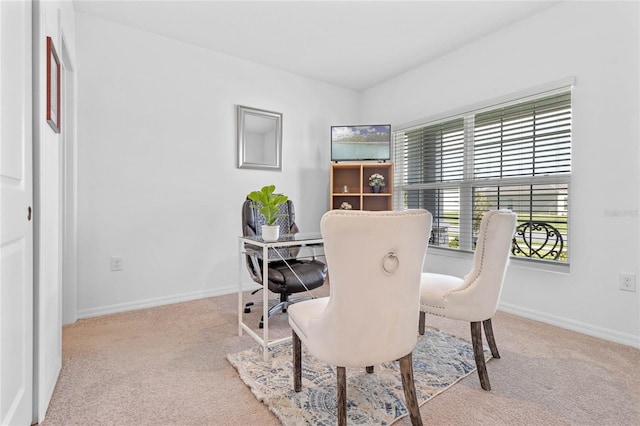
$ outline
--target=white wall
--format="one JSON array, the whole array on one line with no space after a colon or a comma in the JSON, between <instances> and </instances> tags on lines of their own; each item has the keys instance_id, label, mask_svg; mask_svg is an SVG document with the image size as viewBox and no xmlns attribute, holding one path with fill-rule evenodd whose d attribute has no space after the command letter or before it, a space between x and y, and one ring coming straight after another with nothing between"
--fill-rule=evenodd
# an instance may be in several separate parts
<instances>
[{"instance_id":1,"label":"white wall","mask_svg":"<svg viewBox=\"0 0 640 426\"><path fill-rule=\"evenodd\" d=\"M564 274L510 266L502 295L500 309L623 343L640 347L640 293L623 292L618 289L618 271L639 273L639 136L639 8L637 2L566 2L487 37L367 91L362 96L362 119L371 122L383 121L398 125L522 91L572 76L577 77L573 94L573 161L570 194L570 273ZM442 255L431 249L427 259L427 270L462 275L470 269L471 261Z\"/></svg>"},{"instance_id":2,"label":"white wall","mask_svg":"<svg viewBox=\"0 0 640 426\"><path fill-rule=\"evenodd\" d=\"M78 91L78 314L82 317L237 291L238 269L238 237L241 233L241 205L247 193L271 183L295 202L298 226L303 230L318 231L320 217L328 208L328 184L330 158L329 131L331 124L354 121L357 113L358 96L355 92L307 79L79 13L77 17ZM283 113L283 172L237 169L235 108L237 104ZM110 256L123 256L123 272L110 272Z\"/></svg>"}]
</instances>

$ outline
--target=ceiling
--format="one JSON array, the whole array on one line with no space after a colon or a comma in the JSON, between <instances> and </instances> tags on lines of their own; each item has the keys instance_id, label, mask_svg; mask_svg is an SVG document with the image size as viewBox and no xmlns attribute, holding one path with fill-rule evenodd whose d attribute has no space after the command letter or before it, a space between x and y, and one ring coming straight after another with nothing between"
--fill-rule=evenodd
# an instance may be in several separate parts
<instances>
[{"instance_id":1,"label":"ceiling","mask_svg":"<svg viewBox=\"0 0 640 426\"><path fill-rule=\"evenodd\" d=\"M74 0L75 10L147 31L292 73L358 91L364 90L428 62L473 41L555 5L556 1L321 1L165 1Z\"/></svg>"}]
</instances>

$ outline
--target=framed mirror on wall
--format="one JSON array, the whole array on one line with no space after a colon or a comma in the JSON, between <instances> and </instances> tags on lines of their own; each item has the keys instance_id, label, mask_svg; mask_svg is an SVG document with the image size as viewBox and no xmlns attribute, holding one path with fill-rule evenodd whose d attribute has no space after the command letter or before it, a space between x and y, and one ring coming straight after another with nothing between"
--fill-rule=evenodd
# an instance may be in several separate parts
<instances>
[{"instance_id":1,"label":"framed mirror on wall","mask_svg":"<svg viewBox=\"0 0 640 426\"><path fill-rule=\"evenodd\" d=\"M276 112L237 105L237 136L238 168L270 170L282 170L282 114Z\"/></svg>"}]
</instances>

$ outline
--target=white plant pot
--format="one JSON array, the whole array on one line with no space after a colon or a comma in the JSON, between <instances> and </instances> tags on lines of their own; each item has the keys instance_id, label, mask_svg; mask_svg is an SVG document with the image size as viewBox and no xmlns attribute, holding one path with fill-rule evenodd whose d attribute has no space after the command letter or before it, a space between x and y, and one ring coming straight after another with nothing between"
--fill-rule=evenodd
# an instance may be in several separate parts
<instances>
[{"instance_id":1,"label":"white plant pot","mask_svg":"<svg viewBox=\"0 0 640 426\"><path fill-rule=\"evenodd\" d=\"M279 226L277 225L270 226L268 225L262 225L262 239L267 242L274 242L278 240L279 236Z\"/></svg>"}]
</instances>

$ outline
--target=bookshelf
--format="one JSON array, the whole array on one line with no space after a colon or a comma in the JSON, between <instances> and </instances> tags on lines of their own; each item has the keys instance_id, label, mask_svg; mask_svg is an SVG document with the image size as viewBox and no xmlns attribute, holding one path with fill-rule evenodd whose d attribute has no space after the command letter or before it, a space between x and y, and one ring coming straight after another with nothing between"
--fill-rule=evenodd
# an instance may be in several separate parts
<instances>
[{"instance_id":1,"label":"bookshelf","mask_svg":"<svg viewBox=\"0 0 640 426\"><path fill-rule=\"evenodd\" d=\"M350 162L348 163L331 163L330 190L330 209L339 209L343 202L351 203L353 210L363 210L376 211L393 210L393 163L356 162ZM373 193L369 184L369 178L374 172L384 176L386 184L379 193Z\"/></svg>"}]
</instances>

